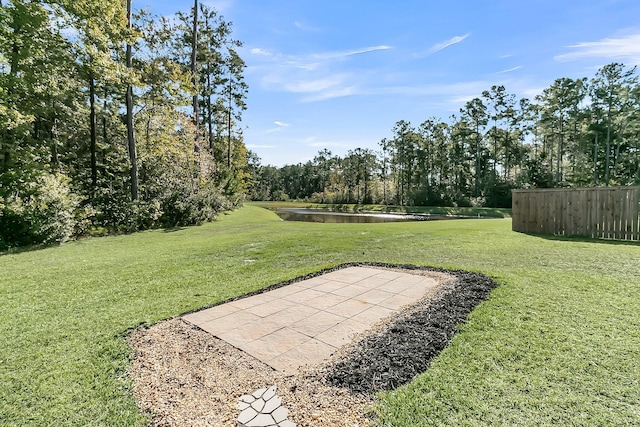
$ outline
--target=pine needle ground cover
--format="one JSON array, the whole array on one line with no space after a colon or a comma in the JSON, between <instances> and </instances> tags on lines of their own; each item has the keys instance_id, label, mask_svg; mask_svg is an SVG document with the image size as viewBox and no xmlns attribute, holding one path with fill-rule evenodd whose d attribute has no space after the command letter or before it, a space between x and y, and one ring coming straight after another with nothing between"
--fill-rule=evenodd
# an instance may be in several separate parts
<instances>
[{"instance_id":1,"label":"pine needle ground cover","mask_svg":"<svg viewBox=\"0 0 640 427\"><path fill-rule=\"evenodd\" d=\"M130 353L124 337L136 326L148 324L321 269L348 262L372 262L419 265L479 272L491 277L500 284L470 316L448 347L432 362L430 368L406 385L378 397L381 426L460 425L640 425L640 363L640 245L609 242L545 238L512 232L510 219L373 224L326 224L283 222L273 213L250 205L205 226L84 240L57 247L0 256L0 425L146 425L148 418L140 414L129 391L131 383L126 374Z\"/></svg>"}]
</instances>

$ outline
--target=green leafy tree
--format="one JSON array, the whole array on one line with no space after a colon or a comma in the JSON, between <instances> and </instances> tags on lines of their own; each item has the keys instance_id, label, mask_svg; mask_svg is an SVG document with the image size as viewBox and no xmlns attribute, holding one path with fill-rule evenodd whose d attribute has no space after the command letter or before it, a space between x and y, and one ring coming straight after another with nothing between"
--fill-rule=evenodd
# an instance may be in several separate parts
<instances>
[{"instance_id":1,"label":"green leafy tree","mask_svg":"<svg viewBox=\"0 0 640 427\"><path fill-rule=\"evenodd\" d=\"M544 126L546 139L549 143L550 147L548 151L550 160L554 154L551 148L555 145L556 149L555 184L560 184L563 180L563 161L567 150L566 141L573 124L580 120L581 104L586 94L586 78L579 79L561 78L555 80L552 85L544 90L542 95L536 97L541 109L541 122ZM552 166L552 160L549 165Z\"/></svg>"},{"instance_id":2,"label":"green leafy tree","mask_svg":"<svg viewBox=\"0 0 640 427\"><path fill-rule=\"evenodd\" d=\"M474 196L480 196L481 192L481 186L484 172L486 171L486 166L483 161L485 151L486 151L483 135L484 126L488 123L487 109L480 98L475 98L466 103L464 108L460 110L463 119L472 126L473 134L474 157L475 161L474 168Z\"/></svg>"},{"instance_id":3,"label":"green leafy tree","mask_svg":"<svg viewBox=\"0 0 640 427\"><path fill-rule=\"evenodd\" d=\"M327 188L329 181L329 176L331 172L334 159L331 152L327 149L323 149L317 153L313 160L313 163L318 175L319 179L319 183L322 191L321 202L325 203Z\"/></svg>"},{"instance_id":4,"label":"green leafy tree","mask_svg":"<svg viewBox=\"0 0 640 427\"><path fill-rule=\"evenodd\" d=\"M394 137L391 141L391 170L395 173L396 189L396 198L398 203L402 205L406 203L408 194L412 191L416 160L416 151L418 144L419 136L411 124L407 121L401 120L396 123L392 130Z\"/></svg>"},{"instance_id":5,"label":"green leafy tree","mask_svg":"<svg viewBox=\"0 0 640 427\"><path fill-rule=\"evenodd\" d=\"M638 85L638 78L635 67L628 69L621 63L612 63L601 68L591 82L590 93L594 106L594 111L597 115L601 115L601 121L606 129L604 174L605 185L609 185L612 170L616 172L624 139L624 132L629 120L637 110L638 105L635 101L633 94Z\"/></svg>"}]
</instances>

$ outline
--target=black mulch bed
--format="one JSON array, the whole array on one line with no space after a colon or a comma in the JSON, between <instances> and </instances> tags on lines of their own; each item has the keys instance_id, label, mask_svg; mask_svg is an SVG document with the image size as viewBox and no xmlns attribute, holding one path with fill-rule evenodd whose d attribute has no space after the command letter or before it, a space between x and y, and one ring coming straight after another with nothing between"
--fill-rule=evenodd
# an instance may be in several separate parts
<instances>
[{"instance_id":1,"label":"black mulch bed","mask_svg":"<svg viewBox=\"0 0 640 427\"><path fill-rule=\"evenodd\" d=\"M456 332L457 325L464 323L474 307L487 298L491 290L497 286L496 282L484 275L462 271L454 271L407 266L374 264L380 266L409 269L437 271L450 274L457 278L454 282L433 298L419 303L394 319L378 333L364 338L356 344L335 364L326 368L324 375L329 384L346 388L355 393L371 394L380 391L392 390L412 380L414 376L427 370L431 362L448 344Z\"/></svg>"}]
</instances>

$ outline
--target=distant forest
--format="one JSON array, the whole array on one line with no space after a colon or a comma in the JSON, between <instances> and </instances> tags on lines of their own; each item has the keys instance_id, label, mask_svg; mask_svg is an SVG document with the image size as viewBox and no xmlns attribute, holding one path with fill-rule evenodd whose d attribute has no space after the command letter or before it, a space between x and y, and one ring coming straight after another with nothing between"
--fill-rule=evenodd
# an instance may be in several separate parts
<instances>
[{"instance_id":1,"label":"distant forest","mask_svg":"<svg viewBox=\"0 0 640 427\"><path fill-rule=\"evenodd\" d=\"M378 150L360 148L349 151L345 157L335 156L325 148L313 160L306 163L281 167L265 166L254 167L250 197L257 200L304 200L327 203L386 204L411 205L511 207L511 190L518 188L538 188L628 185L640 185L640 89L636 67L630 68L618 62L601 67L593 78L560 78L533 100L518 99L503 86L493 86L465 104L458 115L453 115L446 121L430 117L417 126L403 120L396 123L390 139L381 139Z\"/></svg>"},{"instance_id":2,"label":"distant forest","mask_svg":"<svg viewBox=\"0 0 640 427\"><path fill-rule=\"evenodd\" d=\"M602 67L591 79L560 78L532 101L509 94L503 86L493 86L445 121L430 117L417 127L406 121L396 122L390 139L381 139L378 150L357 148L341 158L324 149L310 162L278 168L260 164L260 159L245 148L240 124L248 91L244 78L245 63L238 53L241 42L233 37L232 25L211 8L194 0L194 7L170 19L132 8L131 1L85 0L0 0L0 251L16 246L62 242L77 235L93 235L204 223L245 200L302 200L338 203L509 207L512 188L620 185L640 184L640 89L636 69L615 63Z\"/></svg>"},{"instance_id":3,"label":"distant forest","mask_svg":"<svg viewBox=\"0 0 640 427\"><path fill-rule=\"evenodd\" d=\"M194 8L171 19L151 15L144 10L132 11L131 1L88 0L12 0L0 3L0 250L15 246L59 242L81 234L99 234L202 223L214 218L216 214L242 201L248 185L247 153L238 124L246 107L247 86L243 76L245 64L236 51L242 44L233 38L231 25L212 9L195 1Z\"/></svg>"}]
</instances>

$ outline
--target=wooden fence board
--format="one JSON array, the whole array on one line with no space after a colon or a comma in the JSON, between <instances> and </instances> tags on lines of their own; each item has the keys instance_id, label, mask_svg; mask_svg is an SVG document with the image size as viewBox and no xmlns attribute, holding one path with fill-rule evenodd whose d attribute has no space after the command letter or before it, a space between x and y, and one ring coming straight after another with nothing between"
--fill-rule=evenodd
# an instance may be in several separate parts
<instances>
[{"instance_id":1,"label":"wooden fence board","mask_svg":"<svg viewBox=\"0 0 640 427\"><path fill-rule=\"evenodd\" d=\"M614 192L612 192L612 196L614 205L614 238L619 240L623 239L622 234L622 219L624 199L623 200L624 193L618 190L614 190Z\"/></svg>"},{"instance_id":2,"label":"wooden fence board","mask_svg":"<svg viewBox=\"0 0 640 427\"><path fill-rule=\"evenodd\" d=\"M574 235L608 239L640 241L640 187L608 187L604 188L554 189L513 190L512 230L521 232L563 235Z\"/></svg>"},{"instance_id":3,"label":"wooden fence board","mask_svg":"<svg viewBox=\"0 0 640 427\"><path fill-rule=\"evenodd\" d=\"M624 240L631 240L631 225L633 214L633 209L631 205L631 200L632 192L626 192L624 200L624 210L622 216L623 223L622 224L623 230Z\"/></svg>"},{"instance_id":4,"label":"wooden fence board","mask_svg":"<svg viewBox=\"0 0 640 427\"><path fill-rule=\"evenodd\" d=\"M607 193L606 211L607 221L607 233L606 231L607 237L605 238L611 239L615 238L615 200L613 191Z\"/></svg>"},{"instance_id":5,"label":"wooden fence board","mask_svg":"<svg viewBox=\"0 0 640 427\"><path fill-rule=\"evenodd\" d=\"M600 227L600 231L598 236L602 238L609 238L606 234L608 231L608 218L607 214L608 212L606 208L607 204L607 194L601 191L597 191L599 202L598 201L599 214L598 223Z\"/></svg>"},{"instance_id":6,"label":"wooden fence board","mask_svg":"<svg viewBox=\"0 0 640 427\"><path fill-rule=\"evenodd\" d=\"M631 200L630 204L631 208L631 236L640 236L640 214L636 215L635 219L633 218L634 212L640 211L640 191L635 192L631 192ZM640 241L640 238L636 239Z\"/></svg>"}]
</instances>

